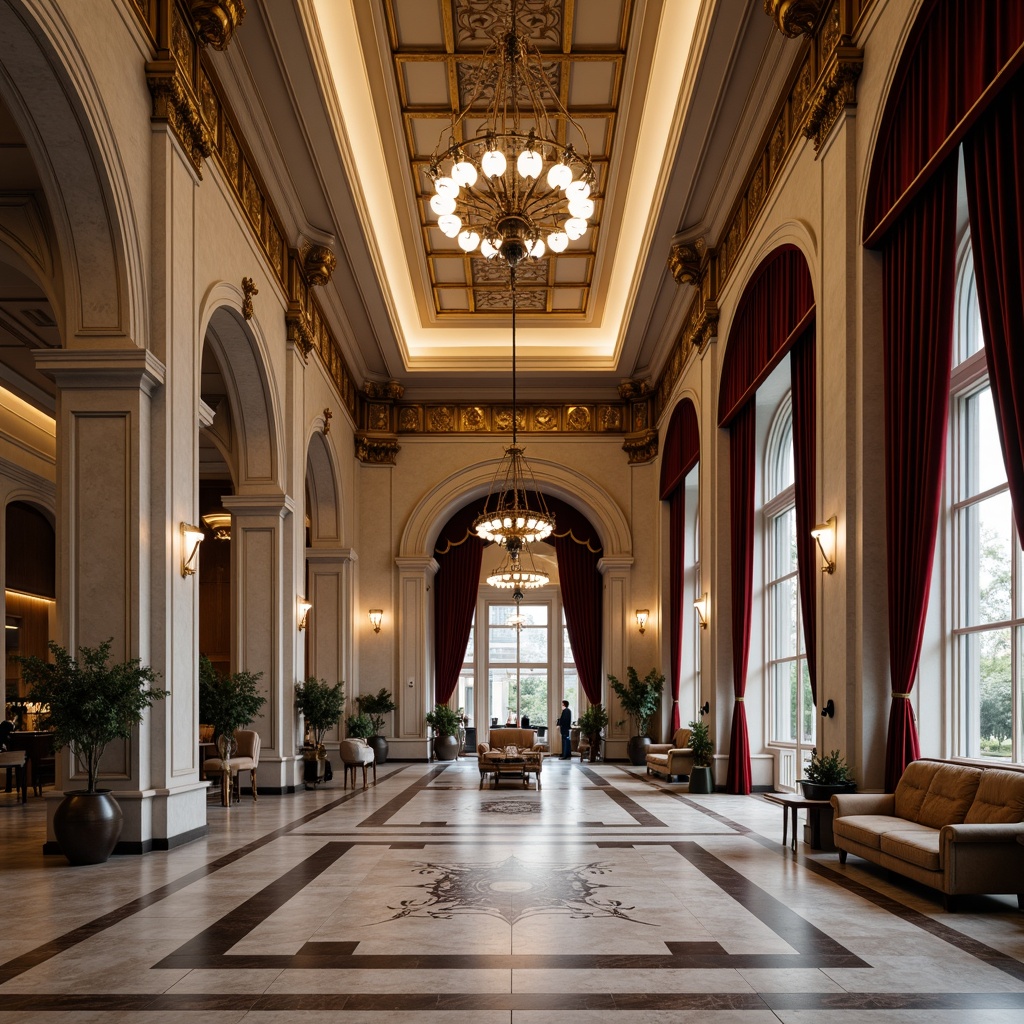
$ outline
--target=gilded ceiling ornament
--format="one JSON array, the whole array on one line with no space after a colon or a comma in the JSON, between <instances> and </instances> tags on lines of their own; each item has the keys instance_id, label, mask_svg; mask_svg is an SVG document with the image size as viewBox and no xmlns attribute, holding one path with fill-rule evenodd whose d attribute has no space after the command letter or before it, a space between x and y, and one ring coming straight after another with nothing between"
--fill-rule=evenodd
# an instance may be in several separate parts
<instances>
[{"instance_id":1,"label":"gilded ceiling ornament","mask_svg":"<svg viewBox=\"0 0 1024 1024\"><path fill-rule=\"evenodd\" d=\"M253 296L258 294L259 290L255 285L251 277L243 277L241 285L244 295L242 307L242 313L245 320L253 319L254 311Z\"/></svg>"},{"instance_id":2,"label":"gilded ceiling ornament","mask_svg":"<svg viewBox=\"0 0 1024 1024\"><path fill-rule=\"evenodd\" d=\"M324 426L322 432L325 436L330 433L330 421L333 417L333 413L329 407L325 407L323 411L324 421Z\"/></svg>"},{"instance_id":3,"label":"gilded ceiling ornament","mask_svg":"<svg viewBox=\"0 0 1024 1024\"><path fill-rule=\"evenodd\" d=\"M667 263L674 278L679 284L694 284L698 282L701 260L701 256L694 243L676 243L671 248Z\"/></svg>"},{"instance_id":4,"label":"gilded ceiling ornament","mask_svg":"<svg viewBox=\"0 0 1024 1024\"><path fill-rule=\"evenodd\" d=\"M324 286L329 282L337 264L337 258L331 249L323 245L310 245L303 250L303 267L310 284L314 286Z\"/></svg>"},{"instance_id":5,"label":"gilded ceiling ornament","mask_svg":"<svg viewBox=\"0 0 1024 1024\"><path fill-rule=\"evenodd\" d=\"M194 27L200 43L221 51L227 48L235 31L240 25L246 14L246 10L244 0L191 0L190 11Z\"/></svg>"},{"instance_id":6,"label":"gilded ceiling ornament","mask_svg":"<svg viewBox=\"0 0 1024 1024\"><path fill-rule=\"evenodd\" d=\"M764 0L764 10L773 20L779 31L788 38L795 38L801 35L812 35L824 5L823 0Z\"/></svg>"}]
</instances>

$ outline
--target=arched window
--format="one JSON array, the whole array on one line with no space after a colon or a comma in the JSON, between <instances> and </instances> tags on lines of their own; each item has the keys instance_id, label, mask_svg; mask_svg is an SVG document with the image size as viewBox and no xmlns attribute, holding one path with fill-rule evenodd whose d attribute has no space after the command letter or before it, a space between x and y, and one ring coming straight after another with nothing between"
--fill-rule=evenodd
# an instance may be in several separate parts
<instances>
[{"instance_id":1,"label":"arched window","mask_svg":"<svg viewBox=\"0 0 1024 1024\"><path fill-rule=\"evenodd\" d=\"M786 393L773 418L766 445L763 485L765 656L769 745L796 748L798 765L804 761L815 744L815 718L806 655L799 597L792 401L791 393Z\"/></svg>"}]
</instances>

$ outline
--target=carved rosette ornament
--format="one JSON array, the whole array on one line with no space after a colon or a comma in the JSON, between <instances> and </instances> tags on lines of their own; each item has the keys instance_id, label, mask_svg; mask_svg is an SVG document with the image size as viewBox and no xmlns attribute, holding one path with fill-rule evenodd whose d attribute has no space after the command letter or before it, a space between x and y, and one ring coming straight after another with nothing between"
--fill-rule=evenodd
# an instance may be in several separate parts
<instances>
[{"instance_id":1,"label":"carved rosette ornament","mask_svg":"<svg viewBox=\"0 0 1024 1024\"><path fill-rule=\"evenodd\" d=\"M244 0L191 0L190 11L194 27L200 43L221 51L225 50L229 44L235 31L240 25L246 14Z\"/></svg>"},{"instance_id":2,"label":"carved rosette ornament","mask_svg":"<svg viewBox=\"0 0 1024 1024\"><path fill-rule=\"evenodd\" d=\"M317 286L324 286L329 282L337 264L337 258L331 249L322 245L310 245L302 252L303 268L310 285Z\"/></svg>"},{"instance_id":3,"label":"carved rosette ornament","mask_svg":"<svg viewBox=\"0 0 1024 1024\"><path fill-rule=\"evenodd\" d=\"M358 460L364 464L395 465L397 454L401 449L396 437L375 437L358 434L354 437L355 445L355 454Z\"/></svg>"},{"instance_id":4,"label":"carved rosette ornament","mask_svg":"<svg viewBox=\"0 0 1024 1024\"><path fill-rule=\"evenodd\" d=\"M167 124L198 176L202 179L202 161L212 154L212 137L204 122L199 109L186 88L179 67L174 59L168 59L146 63L146 77L153 101L152 120Z\"/></svg>"},{"instance_id":5,"label":"carved rosette ornament","mask_svg":"<svg viewBox=\"0 0 1024 1024\"><path fill-rule=\"evenodd\" d=\"M764 0L764 10L773 20L779 31L788 38L795 38L801 35L812 35L824 6L824 0Z\"/></svg>"},{"instance_id":6,"label":"carved rosette ornament","mask_svg":"<svg viewBox=\"0 0 1024 1024\"><path fill-rule=\"evenodd\" d=\"M840 46L834 50L831 66L810 105L808 116L803 128L803 135L813 141L815 152L818 152L845 109L856 106L856 83L863 68L863 49Z\"/></svg>"},{"instance_id":7,"label":"carved rosette ornament","mask_svg":"<svg viewBox=\"0 0 1024 1024\"><path fill-rule=\"evenodd\" d=\"M626 436L621 449L627 453L629 465L638 465L647 463L655 459L658 453L658 430L649 429Z\"/></svg>"}]
</instances>

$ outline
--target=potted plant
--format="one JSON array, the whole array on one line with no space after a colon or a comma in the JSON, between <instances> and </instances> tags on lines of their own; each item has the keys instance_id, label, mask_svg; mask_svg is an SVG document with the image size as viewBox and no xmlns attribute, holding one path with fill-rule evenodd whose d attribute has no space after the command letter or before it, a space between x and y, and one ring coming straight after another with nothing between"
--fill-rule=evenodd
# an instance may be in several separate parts
<instances>
[{"instance_id":1,"label":"potted plant","mask_svg":"<svg viewBox=\"0 0 1024 1024\"><path fill-rule=\"evenodd\" d=\"M212 726L212 734L216 741L221 758L225 760L230 758L235 748L234 731L249 725L258 715L266 700L258 691L258 684L263 674L244 671L223 675L218 673L207 656L201 654L199 665L199 720Z\"/></svg>"},{"instance_id":2,"label":"potted plant","mask_svg":"<svg viewBox=\"0 0 1024 1024\"><path fill-rule=\"evenodd\" d=\"M374 749L376 764L382 764L386 763L389 750L387 739L382 735L384 724L385 716L396 710L396 706L391 693L388 689L382 688L375 694L368 694L357 696L356 701L360 714L368 716L372 724L372 731L368 738L369 745Z\"/></svg>"},{"instance_id":3,"label":"potted plant","mask_svg":"<svg viewBox=\"0 0 1024 1024\"><path fill-rule=\"evenodd\" d=\"M623 710L631 722L632 732L627 748L630 764L641 767L646 761L646 749L651 741L647 733L648 722L658 710L665 677L653 667L642 680L633 667L627 666L628 681L625 685L609 673L608 678Z\"/></svg>"},{"instance_id":4,"label":"potted plant","mask_svg":"<svg viewBox=\"0 0 1024 1024\"><path fill-rule=\"evenodd\" d=\"M700 719L687 723L690 730L690 745L693 757L693 765L691 769L688 788L690 793L703 794L709 794L713 792L713 779L711 767L711 760L713 749L708 727L701 717Z\"/></svg>"},{"instance_id":5,"label":"potted plant","mask_svg":"<svg viewBox=\"0 0 1024 1024\"><path fill-rule=\"evenodd\" d=\"M598 757L602 731L608 724L609 720L608 715L602 704L598 703L590 706L579 716L578 723L581 733L587 740L589 745L589 762L595 762Z\"/></svg>"},{"instance_id":6,"label":"potted plant","mask_svg":"<svg viewBox=\"0 0 1024 1024\"><path fill-rule=\"evenodd\" d=\"M24 681L30 686L28 699L50 707L43 724L52 731L55 751L69 745L75 757L87 770L87 790L67 792L55 813L53 823L57 842L71 864L92 864L106 861L119 839L123 820L122 810L108 790L97 790L100 761L106 745L115 739L128 739L152 703L167 696L167 691L153 688L156 676L152 668L142 665L139 659L108 665L111 639L94 648L80 646L77 660L54 641L48 644L54 662L48 664L35 656L20 659Z\"/></svg>"},{"instance_id":7,"label":"potted plant","mask_svg":"<svg viewBox=\"0 0 1024 1024\"><path fill-rule=\"evenodd\" d=\"M366 714L358 714L349 716L346 721L346 735L350 738L361 738L369 740L374 734L373 724L369 716Z\"/></svg>"},{"instance_id":8,"label":"potted plant","mask_svg":"<svg viewBox=\"0 0 1024 1024\"><path fill-rule=\"evenodd\" d=\"M304 717L306 733L306 741L303 748L304 762L304 782L316 785L324 778L326 767L326 752L324 741L327 731L340 722L344 709L345 698L343 682L338 682L332 686L324 680L312 676L295 686L295 706Z\"/></svg>"},{"instance_id":9,"label":"potted plant","mask_svg":"<svg viewBox=\"0 0 1024 1024\"><path fill-rule=\"evenodd\" d=\"M838 750L832 750L826 755L821 756L814 750L804 772L805 778L797 781L803 789L805 798L811 800L828 800L833 793L849 792L856 789L856 784L849 766Z\"/></svg>"},{"instance_id":10,"label":"potted plant","mask_svg":"<svg viewBox=\"0 0 1024 1024\"><path fill-rule=\"evenodd\" d=\"M460 722L457 712L445 704L439 703L425 716L426 724L432 728L434 733L433 746L433 755L436 760L443 761L451 761L457 758L459 747L458 731Z\"/></svg>"}]
</instances>

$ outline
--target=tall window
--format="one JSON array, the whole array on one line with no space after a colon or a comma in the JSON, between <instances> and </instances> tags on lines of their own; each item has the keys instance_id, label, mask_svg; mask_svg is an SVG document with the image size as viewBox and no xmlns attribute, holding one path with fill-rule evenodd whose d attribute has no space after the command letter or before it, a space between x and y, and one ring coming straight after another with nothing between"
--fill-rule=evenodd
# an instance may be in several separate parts
<instances>
[{"instance_id":1,"label":"tall window","mask_svg":"<svg viewBox=\"0 0 1024 1024\"><path fill-rule=\"evenodd\" d=\"M949 486L951 501L952 649L953 680L957 698L954 704L959 717L956 730L958 750L963 756L1024 761L1022 737L1022 678L1021 653L1024 648L1024 611L1021 594L1022 550L1016 534L984 353L970 250L965 243L959 275L957 321L951 391Z\"/></svg>"},{"instance_id":2,"label":"tall window","mask_svg":"<svg viewBox=\"0 0 1024 1024\"><path fill-rule=\"evenodd\" d=\"M766 669L768 685L769 742L775 745L795 747L801 762L815 743L815 719L805 652L800 607L797 568L796 526L791 396L787 394L775 416L769 434L764 476L764 501L766 645Z\"/></svg>"}]
</instances>

